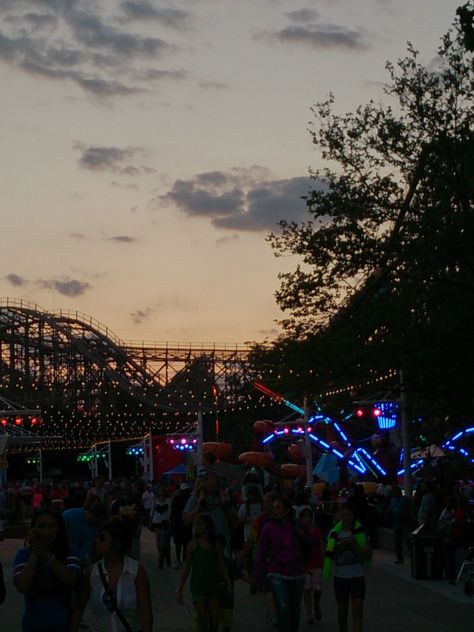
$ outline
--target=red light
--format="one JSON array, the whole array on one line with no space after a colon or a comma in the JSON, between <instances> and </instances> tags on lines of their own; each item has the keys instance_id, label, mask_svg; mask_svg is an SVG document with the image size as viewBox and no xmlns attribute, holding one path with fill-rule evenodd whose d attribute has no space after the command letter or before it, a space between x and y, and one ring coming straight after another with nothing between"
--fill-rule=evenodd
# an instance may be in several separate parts
<instances>
[{"instance_id":1,"label":"red light","mask_svg":"<svg viewBox=\"0 0 474 632\"><path fill-rule=\"evenodd\" d=\"M357 417L361 418L362 417L364 416L364 410L360 408L358 408L355 413Z\"/></svg>"},{"instance_id":2,"label":"red light","mask_svg":"<svg viewBox=\"0 0 474 632\"><path fill-rule=\"evenodd\" d=\"M6 427L8 422L6 418L2 418L1 421L2 426Z\"/></svg>"},{"instance_id":3,"label":"red light","mask_svg":"<svg viewBox=\"0 0 474 632\"><path fill-rule=\"evenodd\" d=\"M308 426L306 429L307 433L311 433L312 431L312 427Z\"/></svg>"},{"instance_id":4,"label":"red light","mask_svg":"<svg viewBox=\"0 0 474 632\"><path fill-rule=\"evenodd\" d=\"M21 417L17 417L16 419L15 417L15 425L20 426L23 424Z\"/></svg>"},{"instance_id":5,"label":"red light","mask_svg":"<svg viewBox=\"0 0 474 632\"><path fill-rule=\"evenodd\" d=\"M38 419L35 417L34 416L31 420L31 426L34 426L38 424Z\"/></svg>"},{"instance_id":6,"label":"red light","mask_svg":"<svg viewBox=\"0 0 474 632\"><path fill-rule=\"evenodd\" d=\"M381 415L381 410L378 408L374 408L372 412L373 416L377 417Z\"/></svg>"},{"instance_id":7,"label":"red light","mask_svg":"<svg viewBox=\"0 0 474 632\"><path fill-rule=\"evenodd\" d=\"M284 434L288 434L289 433L289 429L290 428L286 427L284 429Z\"/></svg>"}]
</instances>

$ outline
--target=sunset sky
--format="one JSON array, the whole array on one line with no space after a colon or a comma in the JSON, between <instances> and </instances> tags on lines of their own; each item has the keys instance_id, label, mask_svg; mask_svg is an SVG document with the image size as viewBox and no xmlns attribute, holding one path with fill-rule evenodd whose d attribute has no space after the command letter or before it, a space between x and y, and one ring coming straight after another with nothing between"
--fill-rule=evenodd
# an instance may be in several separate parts
<instances>
[{"instance_id":1,"label":"sunset sky","mask_svg":"<svg viewBox=\"0 0 474 632\"><path fill-rule=\"evenodd\" d=\"M296 259L276 259L264 237L283 219L305 219L305 207L300 198L311 187L307 169L321 165L308 132L312 105L334 92L338 112L347 112L371 98L384 100L385 62L404 56L408 39L419 49L422 63L433 63L441 35L449 28L460 0L0 0L0 168L2 235L1 296L28 300L48 309L66 308L90 314L126 340L241 342L275 336L279 329L274 320L282 317L274 301L278 272L295 268Z\"/></svg>"}]
</instances>

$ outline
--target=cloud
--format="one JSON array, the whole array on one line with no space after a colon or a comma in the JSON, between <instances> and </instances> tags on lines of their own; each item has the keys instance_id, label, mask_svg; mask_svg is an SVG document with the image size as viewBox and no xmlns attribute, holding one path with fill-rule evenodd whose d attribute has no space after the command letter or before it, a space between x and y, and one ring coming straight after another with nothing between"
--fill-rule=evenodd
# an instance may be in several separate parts
<instances>
[{"instance_id":1,"label":"cloud","mask_svg":"<svg viewBox=\"0 0 474 632\"><path fill-rule=\"evenodd\" d=\"M158 199L162 204L171 203L189 217L208 217L216 228L235 231L263 231L276 230L278 222L283 219L290 221L300 221L308 218L305 202L301 198L318 185L308 177L299 177L277 180L256 180L251 169L247 172L232 170L228 172L215 171L198 174L189 180L177 180L169 191Z\"/></svg>"},{"instance_id":2,"label":"cloud","mask_svg":"<svg viewBox=\"0 0 474 632\"><path fill-rule=\"evenodd\" d=\"M139 147L125 147L125 148L106 146L92 145L76 142L73 148L81 153L78 161L79 167L92 171L107 171L131 177L135 177L139 175L148 175L157 172L154 168L144 165L131 163L144 153L144 149ZM122 185L114 180L111 185L132 188L127 185Z\"/></svg>"},{"instance_id":3,"label":"cloud","mask_svg":"<svg viewBox=\"0 0 474 632\"><path fill-rule=\"evenodd\" d=\"M303 26L298 24L289 25L279 30L268 31L254 35L255 40L288 45L297 45L309 47L316 50L325 49L336 49L356 51L362 51L368 49L369 45L364 32L361 30L353 30L339 25L318 23L307 23ZM300 11L296 11L288 14L292 22L298 22L303 21L303 15L311 9L307 9Z\"/></svg>"},{"instance_id":4,"label":"cloud","mask_svg":"<svg viewBox=\"0 0 474 632\"><path fill-rule=\"evenodd\" d=\"M90 2L86 0L3 0L0 4L0 61L20 69L27 74L57 81L68 81L74 83L90 95L99 98L131 95L147 92L146 86L141 84L150 80L142 77L147 66L174 52L177 47L158 37L152 37L136 28L129 30L126 25L118 26L118 15L124 15L124 9L105 2ZM155 18L170 26L179 26L187 17L187 13L177 9L157 9ZM150 2L123 2L129 12L144 12L148 4L153 9Z\"/></svg>"},{"instance_id":5,"label":"cloud","mask_svg":"<svg viewBox=\"0 0 474 632\"><path fill-rule=\"evenodd\" d=\"M11 273L5 276L5 277L8 282L13 286L15 287L19 287L23 286L28 282L22 277L14 273Z\"/></svg>"},{"instance_id":6,"label":"cloud","mask_svg":"<svg viewBox=\"0 0 474 632\"><path fill-rule=\"evenodd\" d=\"M225 90L229 89L229 85L222 82L216 81L207 80L203 80L199 82L199 87L204 90Z\"/></svg>"},{"instance_id":7,"label":"cloud","mask_svg":"<svg viewBox=\"0 0 474 632\"><path fill-rule=\"evenodd\" d=\"M138 309L134 312L129 313L134 324L138 325L145 321L149 320L151 316L156 312L155 308L149 307L143 309Z\"/></svg>"},{"instance_id":8,"label":"cloud","mask_svg":"<svg viewBox=\"0 0 474 632\"><path fill-rule=\"evenodd\" d=\"M238 235L234 233L235 234L233 234L229 236L224 236L217 239L215 243L217 248L219 248L231 243L234 243L239 240L239 235Z\"/></svg>"},{"instance_id":9,"label":"cloud","mask_svg":"<svg viewBox=\"0 0 474 632\"><path fill-rule=\"evenodd\" d=\"M88 290L91 288L89 283L80 281L76 279L67 279L63 280L38 280L38 286L42 289L52 289L63 295L70 297L75 297L83 295Z\"/></svg>"},{"instance_id":10,"label":"cloud","mask_svg":"<svg viewBox=\"0 0 474 632\"><path fill-rule=\"evenodd\" d=\"M189 13L181 9L156 7L150 2L146 0L125 0L119 4L127 20L154 20L165 26L175 28L185 27L190 17Z\"/></svg>"},{"instance_id":11,"label":"cloud","mask_svg":"<svg viewBox=\"0 0 474 632\"><path fill-rule=\"evenodd\" d=\"M137 241L136 238L126 235L117 235L109 238L110 241L113 241L117 243L133 243Z\"/></svg>"},{"instance_id":12,"label":"cloud","mask_svg":"<svg viewBox=\"0 0 474 632\"><path fill-rule=\"evenodd\" d=\"M318 11L312 8L303 8L298 10L287 12L286 15L292 22L303 23L307 23L315 20L319 17Z\"/></svg>"}]
</instances>

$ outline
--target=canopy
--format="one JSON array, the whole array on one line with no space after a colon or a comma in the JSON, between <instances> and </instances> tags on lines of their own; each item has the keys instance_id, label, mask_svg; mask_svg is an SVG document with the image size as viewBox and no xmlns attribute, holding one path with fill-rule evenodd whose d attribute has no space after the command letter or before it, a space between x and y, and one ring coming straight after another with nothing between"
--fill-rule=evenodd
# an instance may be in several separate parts
<instances>
[{"instance_id":1,"label":"canopy","mask_svg":"<svg viewBox=\"0 0 474 632\"><path fill-rule=\"evenodd\" d=\"M338 461L336 457L330 454L323 454L318 461L316 465L313 470L313 474L317 475L321 479L325 481L330 483L334 483L338 481L340 476L339 470Z\"/></svg>"},{"instance_id":2,"label":"canopy","mask_svg":"<svg viewBox=\"0 0 474 632\"><path fill-rule=\"evenodd\" d=\"M167 471L163 472L163 475L171 475L169 476L178 475L185 475L187 474L187 470L184 464L180 463L182 464L179 464Z\"/></svg>"}]
</instances>

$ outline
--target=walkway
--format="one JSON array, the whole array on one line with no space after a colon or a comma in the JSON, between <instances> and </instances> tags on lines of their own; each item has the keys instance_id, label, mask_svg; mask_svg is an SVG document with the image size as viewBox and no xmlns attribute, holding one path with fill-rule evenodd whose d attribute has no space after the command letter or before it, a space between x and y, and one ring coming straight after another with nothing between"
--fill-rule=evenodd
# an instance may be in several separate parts
<instances>
[{"instance_id":1,"label":"walkway","mask_svg":"<svg viewBox=\"0 0 474 632\"><path fill-rule=\"evenodd\" d=\"M461 586L452 586L444 581L421 581L411 579L409 563L402 566L393 565L393 555L383 551L375 551L373 563L367 574L367 594L364 632L471 632L474 628L474 597L465 596ZM149 572L154 600L155 630L161 632L191 632L192 611L188 592L184 607L176 603L174 593L180 571L169 569L157 569L153 535L145 529L142 536L142 561ZM23 543L19 540L6 540L0 543L0 556L6 576L8 594L6 601L0 608L0 632L19 632L22 607L22 596L13 588L10 569L15 552ZM242 582L236 582L235 632L269 632L275 629L265 622L263 614L263 601L261 595L251 596L247 585ZM322 600L323 620L309 627L303 618L299 631L333 632L337 630L335 605L331 585L325 587Z\"/></svg>"}]
</instances>

